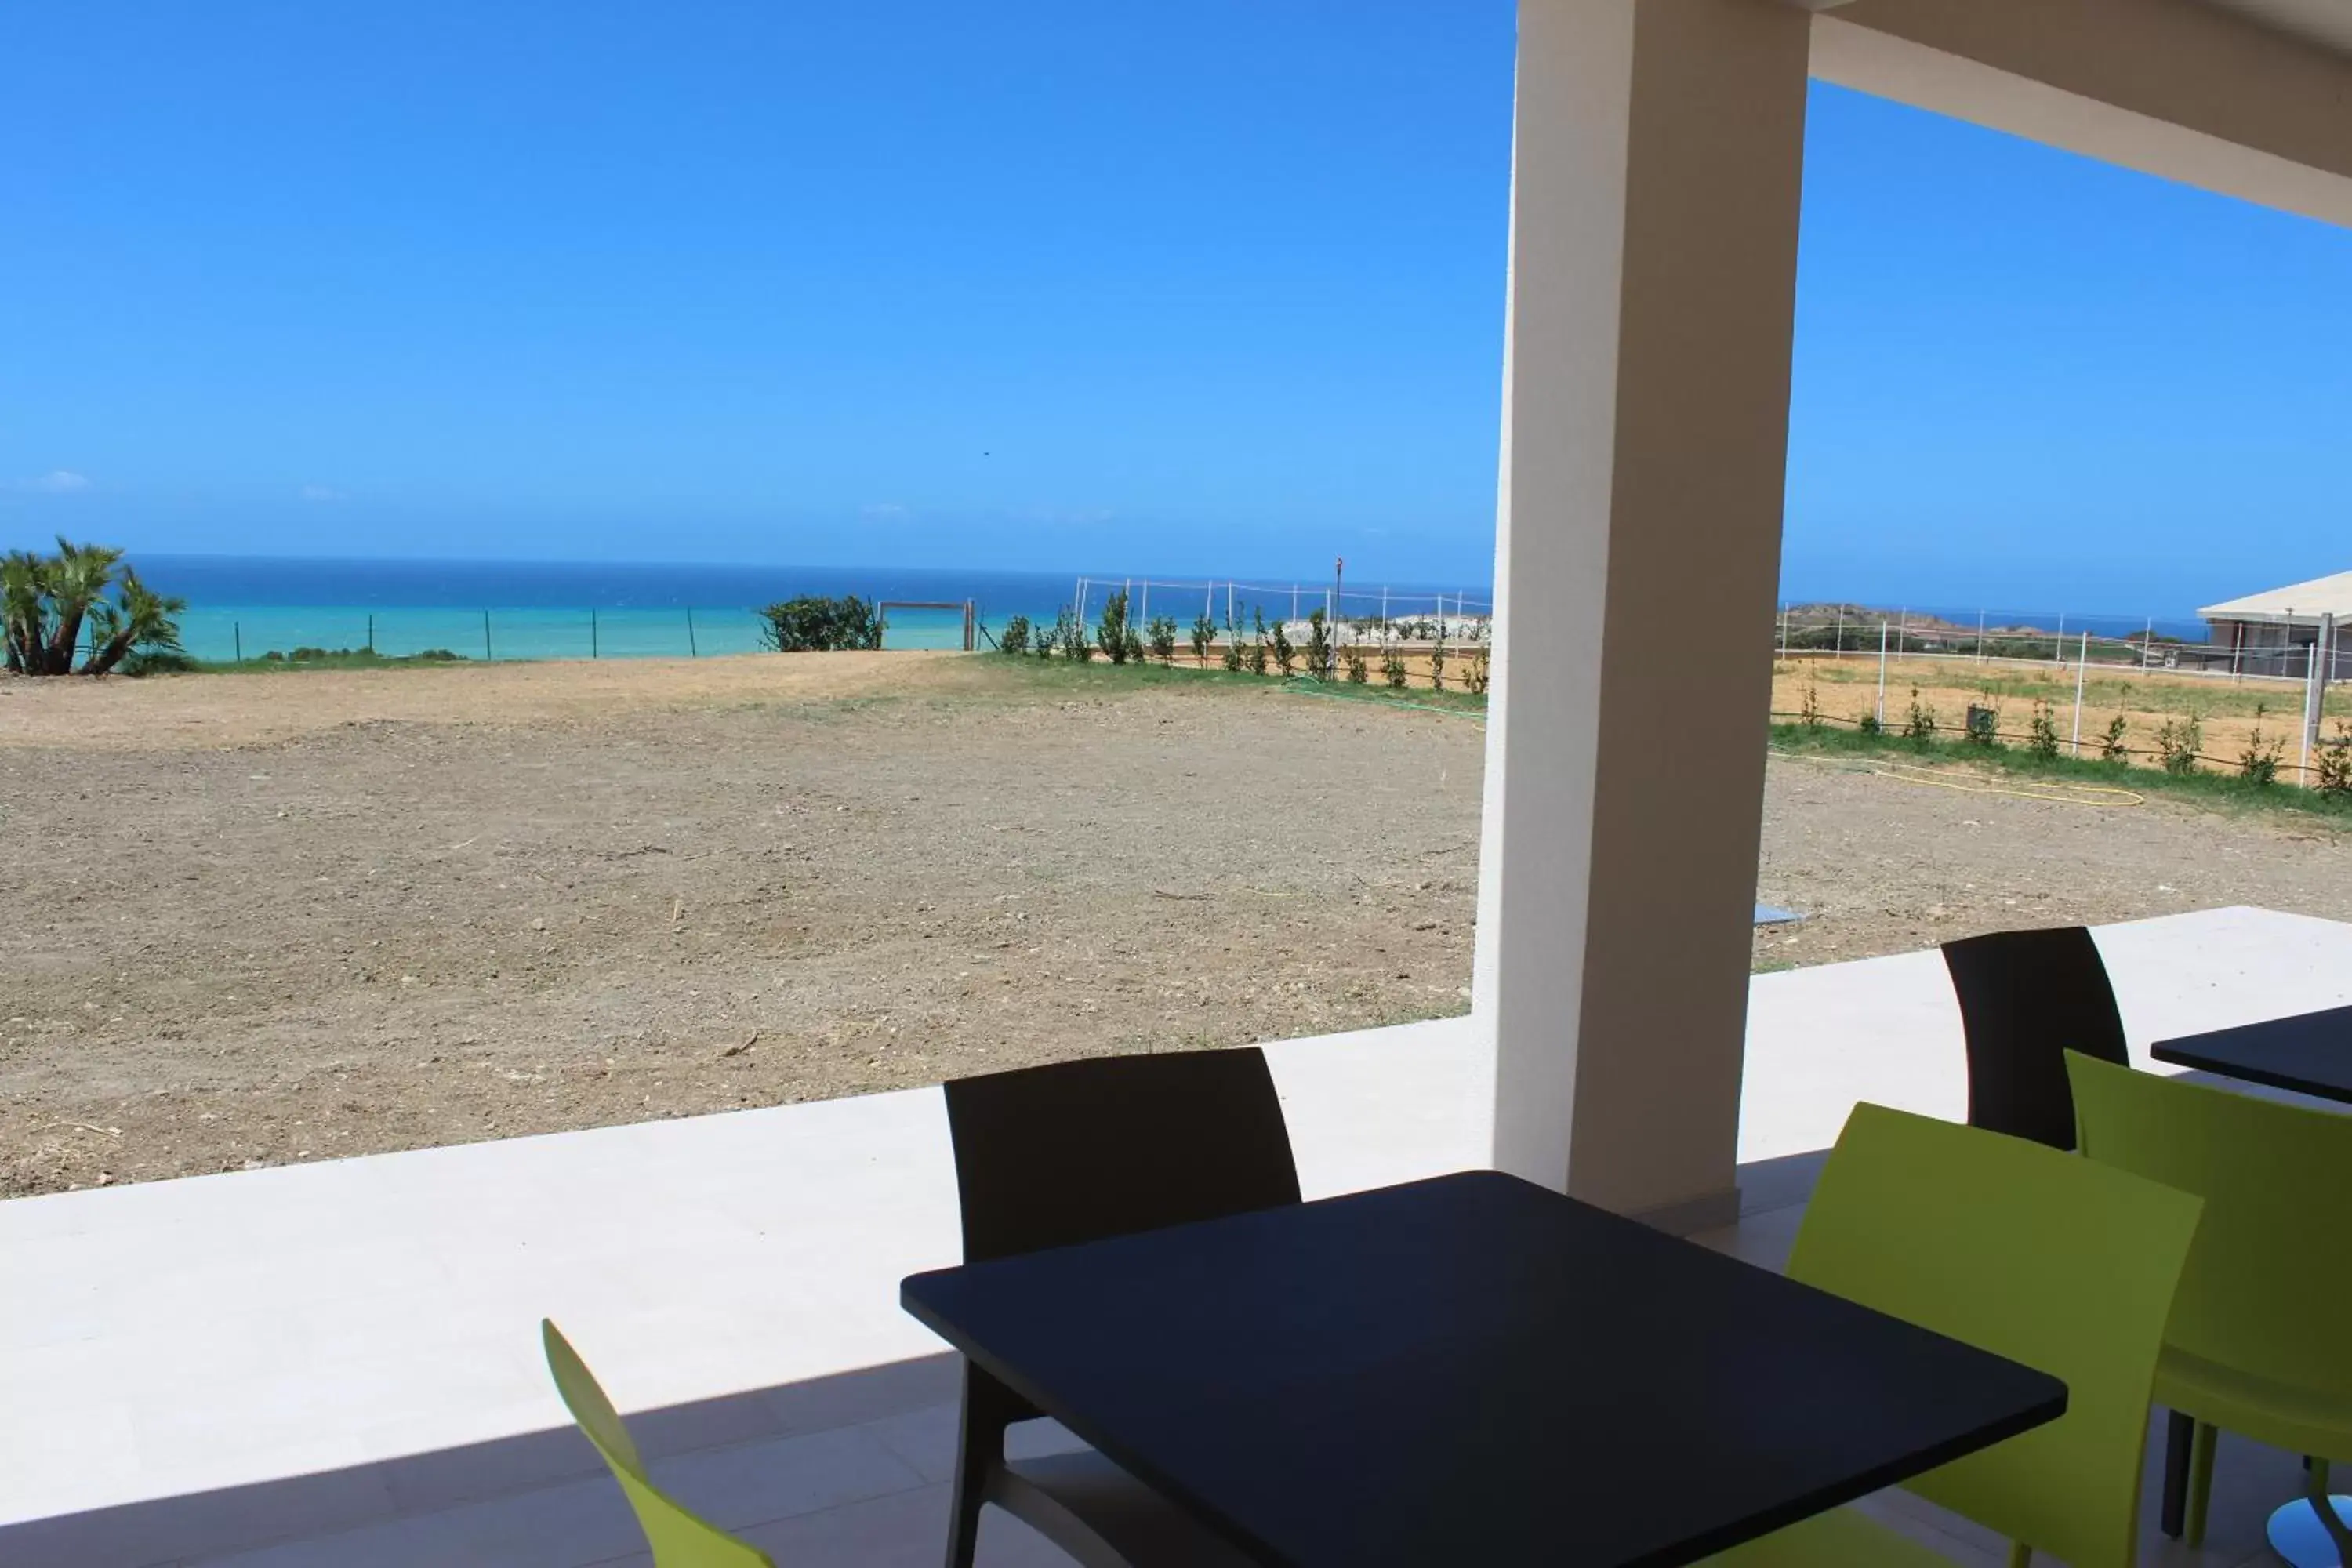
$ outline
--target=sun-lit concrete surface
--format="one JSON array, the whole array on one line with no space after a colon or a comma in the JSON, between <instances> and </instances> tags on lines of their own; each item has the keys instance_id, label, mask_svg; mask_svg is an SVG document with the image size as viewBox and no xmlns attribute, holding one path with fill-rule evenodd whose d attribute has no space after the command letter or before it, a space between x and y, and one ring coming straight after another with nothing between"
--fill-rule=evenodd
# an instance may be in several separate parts
<instances>
[{"instance_id":1,"label":"sun-lit concrete surface","mask_svg":"<svg viewBox=\"0 0 2352 1568\"><path fill-rule=\"evenodd\" d=\"M953 1386L951 1360L895 1305L899 1278L955 1258L954 1187L942 1104L929 1090L1 1203L0 1560L13 1565L580 1564L626 1559L638 1544L618 1498L570 1433L537 1357L537 1318L561 1321L639 1426L658 1469L686 1496L793 1563L931 1563L940 1548ZM1860 1098L1957 1118L1965 1110L1958 1020L1933 952L1762 976L1754 983L1741 1145L1747 1217L1714 1240L1769 1267L1786 1250L1820 1150ZM1486 1163L1492 1067L1467 1019L1270 1047L1310 1196ZM2238 909L2107 928L2100 933L2137 1051L2159 1036L2352 1002L2352 926ZM1010 1522L991 1528L985 1561L1048 1562L1053 1555ZM2264 1500L2264 1462L2223 1465L2224 1495Z\"/></svg>"},{"instance_id":2,"label":"sun-lit concrete surface","mask_svg":"<svg viewBox=\"0 0 2352 1568\"><path fill-rule=\"evenodd\" d=\"M1763 975L1751 984L1738 1160L1745 1163L1826 1147L1859 1099L1958 1121L1967 1116L1962 1025L1938 952L1930 951ZM2097 942L2116 993L2135 1065L2168 1074L2182 1070L2148 1058L2152 1041L2352 1003L2352 925L2240 907L2099 928Z\"/></svg>"}]
</instances>

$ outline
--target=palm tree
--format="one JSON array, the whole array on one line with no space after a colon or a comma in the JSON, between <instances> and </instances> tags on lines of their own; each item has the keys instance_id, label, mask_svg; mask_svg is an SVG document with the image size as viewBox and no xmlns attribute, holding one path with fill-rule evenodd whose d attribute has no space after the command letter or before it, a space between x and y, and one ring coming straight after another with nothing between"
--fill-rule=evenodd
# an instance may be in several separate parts
<instances>
[{"instance_id":1,"label":"palm tree","mask_svg":"<svg viewBox=\"0 0 2352 1568\"><path fill-rule=\"evenodd\" d=\"M42 674L47 646L46 603L42 558L18 549L0 558L0 640L5 640L5 669L17 674Z\"/></svg>"},{"instance_id":2,"label":"palm tree","mask_svg":"<svg viewBox=\"0 0 2352 1568\"><path fill-rule=\"evenodd\" d=\"M124 552L116 548L95 545L75 545L61 536L58 537L58 553L47 563L46 587L55 622L50 630L43 674L70 673L74 650L92 605L100 602Z\"/></svg>"},{"instance_id":3,"label":"palm tree","mask_svg":"<svg viewBox=\"0 0 2352 1568\"><path fill-rule=\"evenodd\" d=\"M103 675L112 670L133 647L169 652L182 652L176 616L187 609L184 598L158 595L144 585L134 569L125 566L119 576L118 605L100 601L91 608L104 640L84 665L82 674Z\"/></svg>"},{"instance_id":4,"label":"palm tree","mask_svg":"<svg viewBox=\"0 0 2352 1568\"><path fill-rule=\"evenodd\" d=\"M92 647L81 672L100 676L115 669L133 650L181 651L176 616L186 610L185 600L154 593L126 565L118 570L123 552L108 546L76 545L61 538L54 557L17 550L0 558L0 643L9 672L37 676L71 674L75 649L86 623L92 630ZM113 601L105 597L110 585L117 591Z\"/></svg>"}]
</instances>

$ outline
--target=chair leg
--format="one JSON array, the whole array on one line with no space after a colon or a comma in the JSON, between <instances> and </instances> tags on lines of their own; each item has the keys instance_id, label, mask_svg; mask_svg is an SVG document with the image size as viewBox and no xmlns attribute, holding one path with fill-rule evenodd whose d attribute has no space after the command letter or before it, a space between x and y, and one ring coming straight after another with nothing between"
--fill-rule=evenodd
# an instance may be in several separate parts
<instances>
[{"instance_id":1,"label":"chair leg","mask_svg":"<svg viewBox=\"0 0 2352 1568\"><path fill-rule=\"evenodd\" d=\"M1023 1410L1020 1401L999 1382L965 1361L959 1440L945 1568L972 1568L981 1513L987 1499L991 1478L1003 1464L1005 1430Z\"/></svg>"},{"instance_id":2,"label":"chair leg","mask_svg":"<svg viewBox=\"0 0 2352 1568\"><path fill-rule=\"evenodd\" d=\"M2194 1426L2193 1417L2178 1410L2168 1411L2160 1528L2165 1535L2178 1540L2183 1533Z\"/></svg>"},{"instance_id":3,"label":"chair leg","mask_svg":"<svg viewBox=\"0 0 2352 1568\"><path fill-rule=\"evenodd\" d=\"M2186 1519L2185 1541L2191 1547L2201 1546L2206 1530L2213 1468L2219 1434L2215 1426L2200 1422L2195 1427Z\"/></svg>"}]
</instances>

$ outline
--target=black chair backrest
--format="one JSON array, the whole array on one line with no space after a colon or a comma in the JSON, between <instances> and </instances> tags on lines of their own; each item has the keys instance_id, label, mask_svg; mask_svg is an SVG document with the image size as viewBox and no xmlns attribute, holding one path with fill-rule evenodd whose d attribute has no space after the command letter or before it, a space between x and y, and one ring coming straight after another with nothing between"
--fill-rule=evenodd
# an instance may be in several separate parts
<instances>
[{"instance_id":1,"label":"black chair backrest","mask_svg":"<svg viewBox=\"0 0 2352 1568\"><path fill-rule=\"evenodd\" d=\"M966 1262L973 1262L1299 1202L1300 1193L1283 1112L1262 1050L1247 1047L1081 1060L956 1080L944 1086L958 1173Z\"/></svg>"},{"instance_id":2,"label":"black chair backrest","mask_svg":"<svg viewBox=\"0 0 2352 1568\"><path fill-rule=\"evenodd\" d=\"M2090 931L2079 926L1990 933L1944 943L1941 949L1960 1005L1966 1036L1969 1089L1969 1124L2071 1151L2076 1144L2075 1112L2063 1058L2066 1049L2127 1066L2125 1035L2111 984Z\"/></svg>"}]
</instances>

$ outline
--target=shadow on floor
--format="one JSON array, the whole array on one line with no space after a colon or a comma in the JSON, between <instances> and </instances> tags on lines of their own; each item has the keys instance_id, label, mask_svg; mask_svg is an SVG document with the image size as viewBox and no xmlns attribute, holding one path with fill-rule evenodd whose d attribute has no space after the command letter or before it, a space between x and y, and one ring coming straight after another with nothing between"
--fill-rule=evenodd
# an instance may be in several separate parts
<instances>
[{"instance_id":1,"label":"shadow on floor","mask_svg":"<svg viewBox=\"0 0 2352 1568\"><path fill-rule=\"evenodd\" d=\"M577 1521L583 1550L611 1523L612 1558L641 1544L597 1455L577 1430L568 1425L488 1441L207 1492L171 1497L0 1527L0 1563L25 1568L154 1568L463 1510L468 1505L584 1482L583 1500L609 1492L610 1507L587 1510L596 1518ZM958 1357L942 1354L628 1415L631 1432L656 1471L688 1475L683 1491L693 1492L691 1458L790 1439L814 1439L952 1403L959 1396ZM929 1478L876 1442L876 1453L845 1452L838 1441L803 1456L822 1470L814 1503L920 1485ZM541 1555L527 1551L515 1556L455 1557L446 1560L520 1563ZM341 1560L288 1553L286 1563Z\"/></svg>"}]
</instances>

